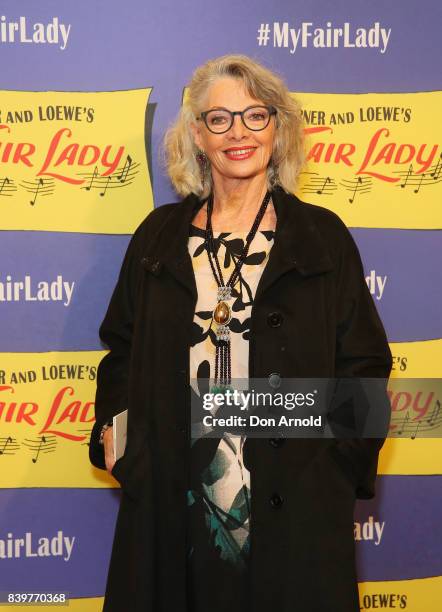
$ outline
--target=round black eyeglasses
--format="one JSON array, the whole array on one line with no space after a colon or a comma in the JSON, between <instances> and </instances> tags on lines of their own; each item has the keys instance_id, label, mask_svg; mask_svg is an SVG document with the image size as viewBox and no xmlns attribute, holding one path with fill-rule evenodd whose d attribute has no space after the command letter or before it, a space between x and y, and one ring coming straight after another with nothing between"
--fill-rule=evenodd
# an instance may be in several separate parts
<instances>
[{"instance_id":1,"label":"round black eyeglasses","mask_svg":"<svg viewBox=\"0 0 442 612\"><path fill-rule=\"evenodd\" d=\"M271 116L276 114L276 109L272 106L251 106L241 111L230 111L224 108L214 109L207 111L201 112L200 116L196 119L203 120L208 130L214 133L219 134L227 132L233 125L235 115L239 115L245 127L253 131L259 131L265 129L269 124Z\"/></svg>"}]
</instances>

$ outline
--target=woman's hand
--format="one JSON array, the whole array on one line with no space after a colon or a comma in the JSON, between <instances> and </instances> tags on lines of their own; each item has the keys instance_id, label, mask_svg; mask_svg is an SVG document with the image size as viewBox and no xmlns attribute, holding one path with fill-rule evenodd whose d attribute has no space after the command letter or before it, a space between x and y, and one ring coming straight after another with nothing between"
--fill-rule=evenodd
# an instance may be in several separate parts
<instances>
[{"instance_id":1,"label":"woman's hand","mask_svg":"<svg viewBox=\"0 0 442 612\"><path fill-rule=\"evenodd\" d=\"M104 433L103 438L105 458L106 469L110 474L115 464L114 455L113 432L113 426L110 426Z\"/></svg>"}]
</instances>

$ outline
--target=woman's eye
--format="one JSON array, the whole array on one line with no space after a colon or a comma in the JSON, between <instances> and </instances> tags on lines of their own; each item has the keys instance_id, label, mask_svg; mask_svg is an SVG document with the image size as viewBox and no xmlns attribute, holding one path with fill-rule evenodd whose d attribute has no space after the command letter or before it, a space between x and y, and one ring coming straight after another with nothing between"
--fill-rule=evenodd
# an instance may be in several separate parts
<instances>
[{"instance_id":1,"label":"woman's eye","mask_svg":"<svg viewBox=\"0 0 442 612\"><path fill-rule=\"evenodd\" d=\"M213 115L215 116L210 116L209 120L212 125L221 125L227 121L227 118L223 115Z\"/></svg>"},{"instance_id":2,"label":"woman's eye","mask_svg":"<svg viewBox=\"0 0 442 612\"><path fill-rule=\"evenodd\" d=\"M263 121L266 117L264 113L260 112L257 112L250 114L248 117L249 120L256 121Z\"/></svg>"}]
</instances>

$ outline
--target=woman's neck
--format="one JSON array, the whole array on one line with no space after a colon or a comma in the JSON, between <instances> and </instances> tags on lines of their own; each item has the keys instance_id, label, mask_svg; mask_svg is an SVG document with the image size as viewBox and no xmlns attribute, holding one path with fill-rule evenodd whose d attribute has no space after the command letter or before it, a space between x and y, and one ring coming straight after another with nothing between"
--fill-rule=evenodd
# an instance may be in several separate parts
<instances>
[{"instance_id":1,"label":"woman's neck","mask_svg":"<svg viewBox=\"0 0 442 612\"><path fill-rule=\"evenodd\" d=\"M252 226L267 190L267 182L266 177L257 176L249 180L242 179L218 180L215 174L214 179L214 196L212 216L212 225L213 231L248 231ZM276 216L271 199L260 224L259 230L275 229L276 223ZM207 219L207 203L198 212L193 221L197 227L205 228Z\"/></svg>"}]
</instances>

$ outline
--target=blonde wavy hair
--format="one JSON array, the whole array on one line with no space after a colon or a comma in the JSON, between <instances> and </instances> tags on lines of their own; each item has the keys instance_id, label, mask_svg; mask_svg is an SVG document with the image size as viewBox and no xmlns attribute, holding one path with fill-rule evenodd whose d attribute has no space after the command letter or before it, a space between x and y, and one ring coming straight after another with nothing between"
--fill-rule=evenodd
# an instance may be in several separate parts
<instances>
[{"instance_id":1,"label":"blonde wavy hair","mask_svg":"<svg viewBox=\"0 0 442 612\"><path fill-rule=\"evenodd\" d=\"M300 105L289 92L282 78L256 61L244 55L225 55L208 61L196 69L188 86L187 97L183 103L176 120L166 131L162 149L167 172L177 193L184 196L194 193L202 198L207 197L212 189L212 179L209 159L203 168L197 158L199 150L195 144L190 126L204 109L202 107L209 88L218 79L224 77L233 77L242 81L248 94L266 105L271 105L277 108L275 137L273 151L267 170L268 190L278 185L288 192L293 192L304 161L303 125Z\"/></svg>"}]
</instances>

